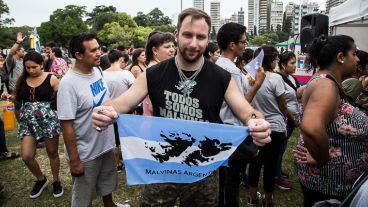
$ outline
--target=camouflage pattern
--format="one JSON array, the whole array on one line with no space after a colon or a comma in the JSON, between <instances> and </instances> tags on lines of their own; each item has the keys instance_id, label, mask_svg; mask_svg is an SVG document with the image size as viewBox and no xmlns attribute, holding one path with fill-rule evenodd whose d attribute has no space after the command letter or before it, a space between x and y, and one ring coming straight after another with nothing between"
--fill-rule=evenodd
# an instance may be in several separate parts
<instances>
[{"instance_id":1,"label":"camouflage pattern","mask_svg":"<svg viewBox=\"0 0 368 207\"><path fill-rule=\"evenodd\" d=\"M142 199L141 202L141 207L171 207L175 206L177 197L179 201L181 207L194 206L199 207L218 206L218 191L219 187L218 180L218 169L214 174L204 179L194 183L190 184L177 184L173 183L157 184L152 184L144 186Z\"/></svg>"}]
</instances>

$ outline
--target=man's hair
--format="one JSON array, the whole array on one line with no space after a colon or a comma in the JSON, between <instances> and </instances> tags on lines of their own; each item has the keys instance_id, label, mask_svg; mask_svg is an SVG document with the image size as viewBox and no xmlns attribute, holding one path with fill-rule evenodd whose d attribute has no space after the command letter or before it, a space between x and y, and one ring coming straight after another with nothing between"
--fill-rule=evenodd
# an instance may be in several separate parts
<instances>
[{"instance_id":1,"label":"man's hair","mask_svg":"<svg viewBox=\"0 0 368 207\"><path fill-rule=\"evenodd\" d=\"M222 51L226 50L228 46L231 42L238 43L242 35L244 35L246 30L246 27L237 23L226 23L218 30L217 37L217 44L218 44L221 51Z\"/></svg>"},{"instance_id":2,"label":"man's hair","mask_svg":"<svg viewBox=\"0 0 368 207\"><path fill-rule=\"evenodd\" d=\"M62 58L62 52L60 48L58 47L53 47L51 51L56 54L54 55L59 58Z\"/></svg>"},{"instance_id":3,"label":"man's hair","mask_svg":"<svg viewBox=\"0 0 368 207\"><path fill-rule=\"evenodd\" d=\"M210 58L210 57L209 53L212 52L210 53L215 53L215 51L219 49L218 45L216 43L210 42L207 46L204 53L203 52L204 57L209 58Z\"/></svg>"},{"instance_id":4,"label":"man's hair","mask_svg":"<svg viewBox=\"0 0 368 207\"><path fill-rule=\"evenodd\" d=\"M88 41L95 39L97 40L96 36L94 34L90 33L80 33L78 34L73 36L70 41L69 46L70 53L74 59L75 58L76 58L75 54L76 52L83 53L85 52L85 48L83 44L83 42Z\"/></svg>"},{"instance_id":5,"label":"man's hair","mask_svg":"<svg viewBox=\"0 0 368 207\"><path fill-rule=\"evenodd\" d=\"M52 48L56 46L57 45L53 42L48 42L47 44L46 42L46 47L48 47Z\"/></svg>"},{"instance_id":6,"label":"man's hair","mask_svg":"<svg viewBox=\"0 0 368 207\"><path fill-rule=\"evenodd\" d=\"M118 45L116 49L120 51L124 51L125 50L125 46L123 45Z\"/></svg>"},{"instance_id":7,"label":"man's hair","mask_svg":"<svg viewBox=\"0 0 368 207\"><path fill-rule=\"evenodd\" d=\"M205 19L205 20L208 25L209 29L208 34L210 33L211 25L211 20L207 13L201 10L193 8L189 8L184 10L179 14L178 18L177 29L179 32L182 25L182 23L187 16L191 16L192 18L192 20L190 21L196 20Z\"/></svg>"},{"instance_id":8,"label":"man's hair","mask_svg":"<svg viewBox=\"0 0 368 207\"><path fill-rule=\"evenodd\" d=\"M108 60L109 58L110 63L113 63L117 61L122 57L123 57L125 63L126 61L126 64L129 60L129 56L125 54L121 51L114 49L110 51L108 55Z\"/></svg>"},{"instance_id":9,"label":"man's hair","mask_svg":"<svg viewBox=\"0 0 368 207\"><path fill-rule=\"evenodd\" d=\"M107 53L108 52L108 48L105 46L101 46L101 50L103 53Z\"/></svg>"}]
</instances>

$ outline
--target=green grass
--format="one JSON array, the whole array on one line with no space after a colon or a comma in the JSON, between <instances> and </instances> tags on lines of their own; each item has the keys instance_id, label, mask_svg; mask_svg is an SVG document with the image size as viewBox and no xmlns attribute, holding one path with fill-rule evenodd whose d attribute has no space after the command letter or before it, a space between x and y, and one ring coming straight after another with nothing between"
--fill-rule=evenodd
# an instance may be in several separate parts
<instances>
[{"instance_id":1,"label":"green grass","mask_svg":"<svg viewBox=\"0 0 368 207\"><path fill-rule=\"evenodd\" d=\"M11 207L15 206L20 207L26 206L33 207L70 206L71 194L71 177L69 173L69 169L66 162L63 151L63 140L61 137L59 147L59 154L61 162L60 173L60 177L65 191L63 196L55 199L52 195L52 187L50 184L40 197L36 199L30 199L29 194L35 179L20 158L13 160L9 160L0 162L0 181L6 187L6 191L0 195L0 206L7 206ZM295 146L296 136L294 132L294 136L290 139L287 151L285 154L284 167L291 175L290 179L293 185L293 189L290 191L282 191L276 188L274 199L276 206L285 207L291 207L302 206L302 193L296 177L293 173L292 147ZM132 207L139 206L141 186L136 186L130 187L125 184L125 173L119 174L118 189L113 194L114 201L122 203L129 200ZM52 180L52 176L45 148L37 149L37 154L36 158L40 165L42 170L46 175L49 180ZM20 142L16 136L16 130L6 133L8 148L13 151L20 151ZM247 191L242 186L241 188L240 201L242 206L246 206ZM93 206L103 206L101 198L96 197L93 202ZM259 189L262 191L262 182Z\"/></svg>"}]
</instances>

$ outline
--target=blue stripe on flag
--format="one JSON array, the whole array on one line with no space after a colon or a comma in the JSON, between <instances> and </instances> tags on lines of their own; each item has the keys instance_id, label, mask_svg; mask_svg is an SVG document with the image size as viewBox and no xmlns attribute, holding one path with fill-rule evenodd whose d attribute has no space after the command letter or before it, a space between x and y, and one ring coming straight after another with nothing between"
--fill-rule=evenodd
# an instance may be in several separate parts
<instances>
[{"instance_id":1,"label":"blue stripe on flag","mask_svg":"<svg viewBox=\"0 0 368 207\"><path fill-rule=\"evenodd\" d=\"M128 185L140 184L161 183L190 183L198 181L206 177L220 166L224 164L237 147L248 135L248 128L230 125L172 119L153 117L129 115L120 115L118 120L119 134L121 142L122 154L125 162Z\"/></svg>"}]
</instances>

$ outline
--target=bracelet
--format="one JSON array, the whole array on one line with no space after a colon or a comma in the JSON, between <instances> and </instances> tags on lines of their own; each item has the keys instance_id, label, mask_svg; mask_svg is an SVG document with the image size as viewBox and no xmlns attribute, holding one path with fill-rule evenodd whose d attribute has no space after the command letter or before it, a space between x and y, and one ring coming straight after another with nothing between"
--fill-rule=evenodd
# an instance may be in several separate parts
<instances>
[{"instance_id":1,"label":"bracelet","mask_svg":"<svg viewBox=\"0 0 368 207\"><path fill-rule=\"evenodd\" d=\"M20 45L22 42L15 41L15 45L16 44Z\"/></svg>"}]
</instances>

